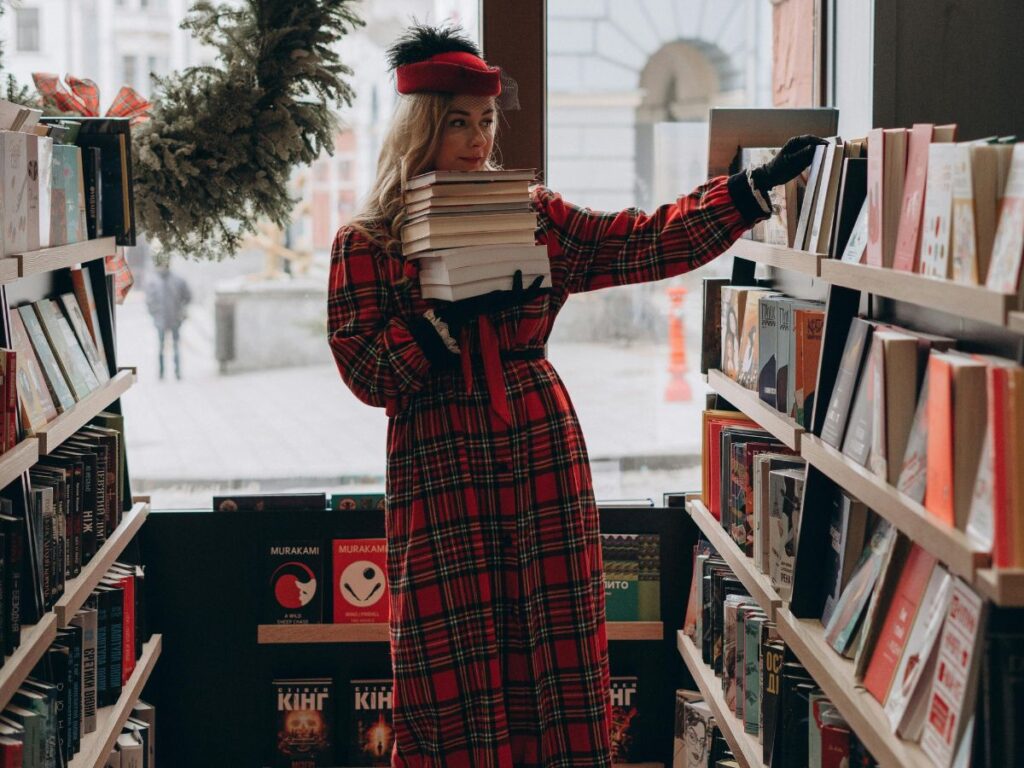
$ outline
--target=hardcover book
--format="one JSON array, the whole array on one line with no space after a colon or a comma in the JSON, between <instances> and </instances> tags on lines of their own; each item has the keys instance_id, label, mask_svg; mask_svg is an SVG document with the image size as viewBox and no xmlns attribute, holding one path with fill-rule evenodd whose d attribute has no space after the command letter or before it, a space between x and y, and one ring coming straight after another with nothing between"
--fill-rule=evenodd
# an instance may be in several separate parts
<instances>
[{"instance_id":1,"label":"hardcover book","mask_svg":"<svg viewBox=\"0 0 1024 768\"><path fill-rule=\"evenodd\" d=\"M52 151L51 195L50 246L80 242L86 239L85 203L83 199L84 189L82 177L81 151L78 147L54 143Z\"/></svg>"},{"instance_id":2,"label":"hardcover book","mask_svg":"<svg viewBox=\"0 0 1024 768\"><path fill-rule=\"evenodd\" d=\"M773 408L776 407L776 356L777 334L777 305L768 297L759 302L759 318L758 339L759 343L757 387L760 399Z\"/></svg>"},{"instance_id":3,"label":"hardcover book","mask_svg":"<svg viewBox=\"0 0 1024 768\"><path fill-rule=\"evenodd\" d=\"M301 624L320 623L322 619L323 588L322 581L323 556L320 544L315 541L301 541L283 540L269 542L266 546L264 560L264 613L261 623L274 624Z\"/></svg>"},{"instance_id":4,"label":"hardcover book","mask_svg":"<svg viewBox=\"0 0 1024 768\"><path fill-rule=\"evenodd\" d=\"M769 525L769 569L772 586L784 601L788 601L792 596L793 576L797 547L797 531L799 530L805 470L787 469L769 472L770 495L772 500Z\"/></svg>"},{"instance_id":5,"label":"hardcover book","mask_svg":"<svg viewBox=\"0 0 1024 768\"><path fill-rule=\"evenodd\" d=\"M70 275L74 293L101 360L107 361L106 347L100 325L98 312L89 272L79 268L71 268Z\"/></svg>"},{"instance_id":6,"label":"hardcover book","mask_svg":"<svg viewBox=\"0 0 1024 768\"><path fill-rule=\"evenodd\" d=\"M394 742L393 716L393 682L389 680L374 680L352 680L353 704L351 718L352 732L349 760L349 765L370 766L390 766Z\"/></svg>"},{"instance_id":7,"label":"hardcover book","mask_svg":"<svg viewBox=\"0 0 1024 768\"><path fill-rule=\"evenodd\" d=\"M12 131L0 131L0 156L4 160L0 165L0 180L2 211L3 241L3 256L25 253L28 249L29 233L29 186L28 150L29 136L24 133Z\"/></svg>"},{"instance_id":8,"label":"hardcover book","mask_svg":"<svg viewBox=\"0 0 1024 768\"><path fill-rule=\"evenodd\" d=\"M640 722L638 691L638 681L636 677L611 677L611 723L610 727L611 759L613 764L631 763L636 762L641 745L638 739Z\"/></svg>"},{"instance_id":9,"label":"hardcover book","mask_svg":"<svg viewBox=\"0 0 1024 768\"><path fill-rule=\"evenodd\" d=\"M684 710L685 733L684 740L684 760L683 765L687 768L709 768L716 723L709 705L704 700L685 703Z\"/></svg>"},{"instance_id":10,"label":"hardcover book","mask_svg":"<svg viewBox=\"0 0 1024 768\"><path fill-rule=\"evenodd\" d=\"M759 349L758 329L760 320L760 310L759 305L761 300L773 294L765 291L751 291L748 296L741 326L741 334L739 346L739 367L735 381L747 389L756 390L758 385L759 365L758 357Z\"/></svg>"},{"instance_id":11,"label":"hardcover book","mask_svg":"<svg viewBox=\"0 0 1024 768\"><path fill-rule=\"evenodd\" d=\"M950 255L952 225L953 171L957 146L952 144L931 144L928 151L928 168L919 261L920 272L925 275L945 279L951 276L952 261Z\"/></svg>"},{"instance_id":12,"label":"hardcover book","mask_svg":"<svg viewBox=\"0 0 1024 768\"><path fill-rule=\"evenodd\" d=\"M870 343L872 327L869 323L858 318L852 321L845 344L838 372L821 433L821 439L837 449L841 447L847 426L848 417L865 353Z\"/></svg>"},{"instance_id":13,"label":"hardcover book","mask_svg":"<svg viewBox=\"0 0 1024 768\"><path fill-rule=\"evenodd\" d=\"M866 263L871 266L888 268L893 266L897 229L902 206L906 161L907 130L902 128L889 129L875 129L869 132L868 173L868 241L866 251Z\"/></svg>"},{"instance_id":14,"label":"hardcover book","mask_svg":"<svg viewBox=\"0 0 1024 768\"><path fill-rule=\"evenodd\" d=\"M275 708L275 745L272 765L276 768L315 768L335 766L335 719L334 686L332 677L312 679L279 679L273 681Z\"/></svg>"},{"instance_id":15,"label":"hardcover book","mask_svg":"<svg viewBox=\"0 0 1024 768\"><path fill-rule=\"evenodd\" d=\"M825 318L824 310L795 305L793 309L793 324L794 352L790 366L794 374L793 379L795 397L794 410L796 422L810 432L814 407L817 377Z\"/></svg>"},{"instance_id":16,"label":"hardcover book","mask_svg":"<svg viewBox=\"0 0 1024 768\"><path fill-rule=\"evenodd\" d=\"M385 507L386 497L384 493L351 493L345 494L335 493L330 497L330 509L334 511L377 510L383 511Z\"/></svg>"},{"instance_id":17,"label":"hardcover book","mask_svg":"<svg viewBox=\"0 0 1024 768\"><path fill-rule=\"evenodd\" d=\"M44 373L51 396L61 412L70 409L76 402L47 338L33 306L29 304L18 307L17 311Z\"/></svg>"},{"instance_id":18,"label":"hardcover book","mask_svg":"<svg viewBox=\"0 0 1024 768\"><path fill-rule=\"evenodd\" d=\"M97 387L99 383L93 370L67 320L56 303L49 299L42 299L33 305L47 339L64 376L69 385L76 400L81 400Z\"/></svg>"},{"instance_id":19,"label":"hardcover book","mask_svg":"<svg viewBox=\"0 0 1024 768\"><path fill-rule=\"evenodd\" d=\"M28 144L29 208L27 247L29 251L50 247L53 141L50 137L40 136L29 136Z\"/></svg>"},{"instance_id":20,"label":"hardcover book","mask_svg":"<svg viewBox=\"0 0 1024 768\"><path fill-rule=\"evenodd\" d=\"M1004 293L1017 294L1020 283L1021 262L1024 257L1024 143L1014 144L1010 169L999 210L998 222L992 247L992 253L986 283L988 289Z\"/></svg>"},{"instance_id":21,"label":"hardcover book","mask_svg":"<svg viewBox=\"0 0 1024 768\"><path fill-rule=\"evenodd\" d=\"M639 614L638 584L639 580L639 540L635 534L601 534L602 542L606 604L606 617L608 621L639 621Z\"/></svg>"},{"instance_id":22,"label":"hardcover book","mask_svg":"<svg viewBox=\"0 0 1024 768\"><path fill-rule=\"evenodd\" d=\"M864 549L867 528L868 510L864 504L837 490L832 499L830 510L829 539L829 546L825 570L827 592L821 619L823 626L827 626L844 590L849 582L859 555Z\"/></svg>"},{"instance_id":23,"label":"hardcover book","mask_svg":"<svg viewBox=\"0 0 1024 768\"><path fill-rule=\"evenodd\" d=\"M31 436L39 429L57 416L58 412L50 393L49 387L33 348L19 312L10 312L11 335L16 354L17 384L17 394L19 402L23 429L27 437Z\"/></svg>"},{"instance_id":24,"label":"hardcover book","mask_svg":"<svg viewBox=\"0 0 1024 768\"><path fill-rule=\"evenodd\" d=\"M727 278L705 278L702 282L703 298L703 320L702 325L703 337L701 347L701 372L706 373L711 369L722 369L722 288L730 283Z\"/></svg>"},{"instance_id":25,"label":"hardcover book","mask_svg":"<svg viewBox=\"0 0 1024 768\"><path fill-rule=\"evenodd\" d=\"M977 252L977 237L975 225L975 204L973 190L972 167L972 148L968 145L955 145L952 163L952 211L950 256L952 264L952 277L954 281L975 286L979 284L979 268Z\"/></svg>"},{"instance_id":26,"label":"hardcover book","mask_svg":"<svg viewBox=\"0 0 1024 768\"><path fill-rule=\"evenodd\" d=\"M917 272L919 245L921 240L922 214L924 208L927 180L929 176L929 146L933 140L934 125L926 123L913 124L908 136L907 161L903 200L897 230L896 244L893 263L893 268L909 272Z\"/></svg>"},{"instance_id":27,"label":"hardcover book","mask_svg":"<svg viewBox=\"0 0 1024 768\"><path fill-rule=\"evenodd\" d=\"M98 383L104 383L110 380L110 374L105 358L102 358L90 332L87 323L76 298L73 293L67 293L60 296L60 302L77 341L86 357Z\"/></svg>"},{"instance_id":28,"label":"hardcover book","mask_svg":"<svg viewBox=\"0 0 1024 768\"><path fill-rule=\"evenodd\" d=\"M386 623L389 618L389 594L387 580L386 543L385 539L334 539L332 543L333 565L333 623Z\"/></svg>"}]
</instances>

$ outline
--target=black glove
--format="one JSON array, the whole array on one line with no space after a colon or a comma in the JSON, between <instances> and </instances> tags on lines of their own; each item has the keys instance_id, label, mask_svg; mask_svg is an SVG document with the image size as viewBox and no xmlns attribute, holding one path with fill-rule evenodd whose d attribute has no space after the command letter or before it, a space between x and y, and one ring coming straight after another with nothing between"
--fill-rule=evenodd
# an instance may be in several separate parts
<instances>
[{"instance_id":1,"label":"black glove","mask_svg":"<svg viewBox=\"0 0 1024 768\"><path fill-rule=\"evenodd\" d=\"M826 143L824 139L811 135L801 135L788 140L773 159L764 165L751 171L751 179L754 185L761 194L766 196L772 188L786 183L793 179L812 163L816 147Z\"/></svg>"},{"instance_id":2,"label":"black glove","mask_svg":"<svg viewBox=\"0 0 1024 768\"><path fill-rule=\"evenodd\" d=\"M453 338L458 339L464 326L481 314L495 314L510 308L528 303L550 289L540 287L544 276L537 276L528 288L523 289L523 275L521 270L515 270L512 289L505 291L497 291L452 302L441 303L434 307L434 312L448 327Z\"/></svg>"}]
</instances>

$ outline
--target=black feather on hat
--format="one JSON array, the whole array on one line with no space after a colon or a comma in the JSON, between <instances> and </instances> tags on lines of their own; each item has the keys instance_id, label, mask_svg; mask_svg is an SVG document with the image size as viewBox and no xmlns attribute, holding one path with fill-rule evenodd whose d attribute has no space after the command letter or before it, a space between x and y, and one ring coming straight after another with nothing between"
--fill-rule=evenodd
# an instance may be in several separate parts
<instances>
[{"instance_id":1,"label":"black feather on hat","mask_svg":"<svg viewBox=\"0 0 1024 768\"><path fill-rule=\"evenodd\" d=\"M469 39L461 28L456 26L434 27L414 24L394 43L387 53L390 69L395 70L401 66L423 61L439 53L464 52L481 58L479 47Z\"/></svg>"}]
</instances>

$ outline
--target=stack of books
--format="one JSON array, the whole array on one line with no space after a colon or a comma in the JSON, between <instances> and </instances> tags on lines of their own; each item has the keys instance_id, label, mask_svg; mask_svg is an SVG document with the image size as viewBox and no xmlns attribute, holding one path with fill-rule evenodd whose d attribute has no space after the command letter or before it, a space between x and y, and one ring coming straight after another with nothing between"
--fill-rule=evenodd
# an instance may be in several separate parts
<instances>
[{"instance_id":1,"label":"stack of books","mask_svg":"<svg viewBox=\"0 0 1024 768\"><path fill-rule=\"evenodd\" d=\"M511 290L515 271L522 271L524 288L541 275L543 286L550 286L550 266L545 245L535 245L536 216L531 207L528 187L535 174L533 170L497 170L468 172L434 171L414 177L409 181L404 199L406 222L402 229L403 252L406 258L418 260L421 290L423 298L454 301L498 290Z\"/></svg>"}]
</instances>

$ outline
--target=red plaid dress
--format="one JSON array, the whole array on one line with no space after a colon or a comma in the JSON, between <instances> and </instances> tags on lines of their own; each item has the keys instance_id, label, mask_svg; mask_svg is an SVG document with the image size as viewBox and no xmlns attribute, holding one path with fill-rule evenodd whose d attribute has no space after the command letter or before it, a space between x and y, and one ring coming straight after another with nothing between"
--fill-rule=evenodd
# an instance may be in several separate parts
<instances>
[{"instance_id":1,"label":"red plaid dress","mask_svg":"<svg viewBox=\"0 0 1024 768\"><path fill-rule=\"evenodd\" d=\"M533 191L533 203L539 218L538 243L548 244L553 290L530 303L472 325L461 338L463 369L434 372L406 324L427 309L415 280L401 282L403 258L386 254L348 227L338 233L333 250L329 294L329 338L342 378L361 401L388 409L387 527L396 744L392 764L412 768L609 766L609 680L599 523L583 436L564 385L547 359L501 361L495 350L543 349L561 304L573 293L665 278L692 270L724 252L748 226L733 203L723 178L719 178L649 215L633 210L608 215L574 207L543 187Z\"/></svg>"}]
</instances>

